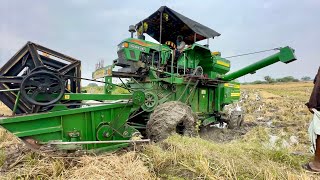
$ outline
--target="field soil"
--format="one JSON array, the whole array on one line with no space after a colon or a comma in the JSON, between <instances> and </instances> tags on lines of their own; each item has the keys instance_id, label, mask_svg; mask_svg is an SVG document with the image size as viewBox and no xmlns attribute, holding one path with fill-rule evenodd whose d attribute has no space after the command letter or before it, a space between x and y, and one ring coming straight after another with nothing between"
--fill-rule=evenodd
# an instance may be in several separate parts
<instances>
[{"instance_id":1,"label":"field soil","mask_svg":"<svg viewBox=\"0 0 320 180\"><path fill-rule=\"evenodd\" d=\"M243 126L241 128L231 129L214 127L202 128L198 137L185 137L174 135L161 142L132 147L113 153L106 153L98 155L81 155L71 154L67 157L59 157L29 150L22 142L4 130L0 128L0 164L1 168L0 175L3 179L105 179L319 179L318 175L308 173L302 169L301 165L309 161L312 157L307 131L308 126L312 116L304 105L308 100L313 84L308 82L275 84L253 85L242 85L241 100L239 104L245 113ZM10 115L11 113L6 107L0 106L0 114Z\"/></svg>"}]
</instances>

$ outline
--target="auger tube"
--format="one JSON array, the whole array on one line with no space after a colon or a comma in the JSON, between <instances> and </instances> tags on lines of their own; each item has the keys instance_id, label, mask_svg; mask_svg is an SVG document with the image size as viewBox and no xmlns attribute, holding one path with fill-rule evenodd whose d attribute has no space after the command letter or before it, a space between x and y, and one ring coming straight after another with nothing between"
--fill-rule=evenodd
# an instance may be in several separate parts
<instances>
[{"instance_id":1,"label":"auger tube","mask_svg":"<svg viewBox=\"0 0 320 180\"><path fill-rule=\"evenodd\" d=\"M296 60L296 58L294 54L294 49L291 48L287 46L288 47L280 48L279 47L280 52L279 52L261 60L245 67L239 70L226 75L221 78L222 80L229 81L233 80L250 73L254 73L256 71L265 67L273 64L280 61L287 64L295 60Z\"/></svg>"}]
</instances>

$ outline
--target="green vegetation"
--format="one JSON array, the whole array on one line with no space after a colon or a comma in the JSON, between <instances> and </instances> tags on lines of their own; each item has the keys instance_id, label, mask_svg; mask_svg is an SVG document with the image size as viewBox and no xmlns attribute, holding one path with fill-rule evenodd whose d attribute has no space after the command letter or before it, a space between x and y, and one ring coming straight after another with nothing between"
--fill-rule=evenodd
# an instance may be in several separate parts
<instances>
[{"instance_id":1,"label":"green vegetation","mask_svg":"<svg viewBox=\"0 0 320 180\"><path fill-rule=\"evenodd\" d=\"M86 92L87 93L98 94L102 94L104 91L104 86L84 86L86 87L81 87L81 90Z\"/></svg>"},{"instance_id":2,"label":"green vegetation","mask_svg":"<svg viewBox=\"0 0 320 180\"><path fill-rule=\"evenodd\" d=\"M280 78L275 78L277 79L270 77L272 76L265 76L264 79L264 81L260 80L257 80L252 82L246 83L241 83L244 84L265 84L280 83L297 82L299 82L300 80L296 78L295 78L292 76L288 76ZM311 78L306 76L304 77L302 77L301 80L302 81L311 81Z\"/></svg>"},{"instance_id":3,"label":"green vegetation","mask_svg":"<svg viewBox=\"0 0 320 180\"><path fill-rule=\"evenodd\" d=\"M307 76L305 76L301 78L301 81L311 81L311 78Z\"/></svg>"},{"instance_id":4,"label":"green vegetation","mask_svg":"<svg viewBox=\"0 0 320 180\"><path fill-rule=\"evenodd\" d=\"M83 87L82 86L82 91L84 91L88 93L96 94L100 94L104 93L104 86L91 86L93 85L89 86L90 85ZM112 94L125 94L129 93L129 91L123 88L117 86L116 85L112 91Z\"/></svg>"},{"instance_id":5,"label":"green vegetation","mask_svg":"<svg viewBox=\"0 0 320 180\"><path fill-rule=\"evenodd\" d=\"M89 82L88 87L97 87L99 85L95 83L90 83Z\"/></svg>"},{"instance_id":6,"label":"green vegetation","mask_svg":"<svg viewBox=\"0 0 320 180\"><path fill-rule=\"evenodd\" d=\"M130 92L128 90L120 87L115 87L115 88L112 92L112 94L127 94Z\"/></svg>"},{"instance_id":7,"label":"green vegetation","mask_svg":"<svg viewBox=\"0 0 320 180\"><path fill-rule=\"evenodd\" d=\"M285 77L276 79L276 82L299 82L299 79L297 79L291 76L287 76Z\"/></svg>"}]
</instances>

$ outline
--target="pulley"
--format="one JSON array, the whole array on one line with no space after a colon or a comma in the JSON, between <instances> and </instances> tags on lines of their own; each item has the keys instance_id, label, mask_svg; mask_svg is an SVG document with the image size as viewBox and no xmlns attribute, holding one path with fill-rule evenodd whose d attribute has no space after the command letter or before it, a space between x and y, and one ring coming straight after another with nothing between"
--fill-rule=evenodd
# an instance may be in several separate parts
<instances>
[{"instance_id":1,"label":"pulley","mask_svg":"<svg viewBox=\"0 0 320 180\"><path fill-rule=\"evenodd\" d=\"M47 106L57 101L64 91L59 87L66 87L65 91L69 93L81 93L81 84L80 86L81 78L81 62L76 59L35 43L27 42L25 46L24 46L0 68L0 99L6 106L12 110L14 114L26 114L49 111L52 107ZM59 102L63 104L68 103L74 103L71 101L64 100ZM44 78L41 78L42 74L41 71L46 71ZM42 83L46 78L47 82ZM22 81L24 81L24 85L21 85ZM47 73L51 73L53 75L48 75ZM26 87L32 87L29 89Z\"/></svg>"},{"instance_id":2,"label":"pulley","mask_svg":"<svg viewBox=\"0 0 320 180\"><path fill-rule=\"evenodd\" d=\"M158 104L158 98L157 94L153 93L155 92L149 91L147 92L145 92L145 99L144 103L141 107L144 111L149 112L153 111L154 109Z\"/></svg>"},{"instance_id":3,"label":"pulley","mask_svg":"<svg viewBox=\"0 0 320 180\"><path fill-rule=\"evenodd\" d=\"M20 88L21 94L24 99L30 103L36 105L43 106L47 106L55 103L61 99L64 93L65 89L65 85L63 80L52 72L42 70L40 71L33 72L24 77L24 78L21 83Z\"/></svg>"}]
</instances>

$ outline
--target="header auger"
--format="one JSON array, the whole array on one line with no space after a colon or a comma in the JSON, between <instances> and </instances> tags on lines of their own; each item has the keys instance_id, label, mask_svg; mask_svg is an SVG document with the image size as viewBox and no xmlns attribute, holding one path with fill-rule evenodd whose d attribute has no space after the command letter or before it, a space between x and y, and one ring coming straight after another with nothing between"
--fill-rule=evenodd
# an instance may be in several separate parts
<instances>
[{"instance_id":1,"label":"header auger","mask_svg":"<svg viewBox=\"0 0 320 180\"><path fill-rule=\"evenodd\" d=\"M182 15L167 7L162 7L154 13L134 26L130 26L131 38L124 39L118 46L118 58L114 60L112 65L98 68L93 74L92 82L104 77L105 88L103 94L90 94L81 92L80 79L89 80L81 77L81 61L36 44L29 42L6 63L0 70L0 100L10 108L15 116L0 118L0 125L36 149L49 146L62 150L91 150L95 151L112 150L127 146L131 142L145 142L150 138L156 141L164 139L173 133L192 135L196 133L196 125L200 123L200 127L225 122L230 129L241 123L242 119L241 112L233 113L234 117L227 119L222 109L229 104L236 103L240 97L240 84L232 81L246 74L254 72L279 61L286 63L296 60L293 49L289 47L279 48L279 52L230 74L230 61L222 57L220 52L211 52L209 44L201 45L197 41L213 38L221 34ZM186 46L181 52L177 53L175 40L178 36L182 36ZM117 94L111 93L117 87L127 89L129 93ZM145 40L146 33L160 43L155 43ZM112 78L120 78L122 84L112 84ZM112 70L116 66L122 67L116 71ZM132 38L136 31L138 38ZM122 82L121 78L127 78L126 82Z\"/></svg>"}]
</instances>

